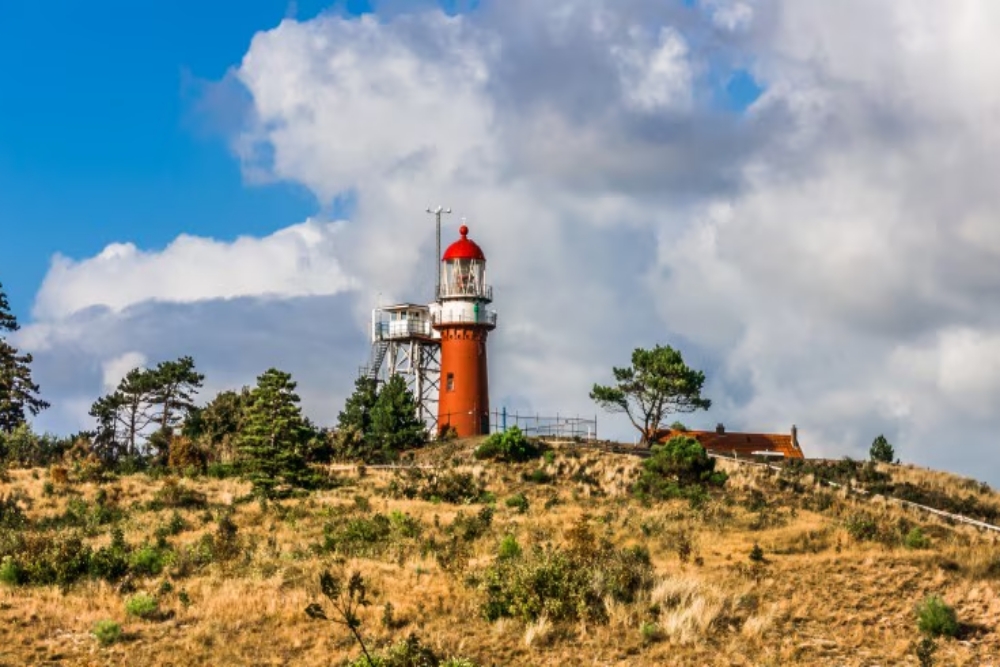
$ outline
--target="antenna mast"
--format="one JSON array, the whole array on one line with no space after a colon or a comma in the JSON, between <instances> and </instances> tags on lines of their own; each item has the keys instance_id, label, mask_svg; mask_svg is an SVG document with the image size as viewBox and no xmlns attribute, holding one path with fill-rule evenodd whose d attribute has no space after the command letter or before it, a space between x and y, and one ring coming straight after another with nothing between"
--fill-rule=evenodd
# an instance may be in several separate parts
<instances>
[{"instance_id":1,"label":"antenna mast","mask_svg":"<svg viewBox=\"0 0 1000 667\"><path fill-rule=\"evenodd\" d=\"M436 250L435 267L436 281L435 300L440 302L441 286L441 268L439 264L441 260L441 218L442 214L452 214L451 208L445 208L439 205L434 209L427 207L426 212L436 216Z\"/></svg>"}]
</instances>

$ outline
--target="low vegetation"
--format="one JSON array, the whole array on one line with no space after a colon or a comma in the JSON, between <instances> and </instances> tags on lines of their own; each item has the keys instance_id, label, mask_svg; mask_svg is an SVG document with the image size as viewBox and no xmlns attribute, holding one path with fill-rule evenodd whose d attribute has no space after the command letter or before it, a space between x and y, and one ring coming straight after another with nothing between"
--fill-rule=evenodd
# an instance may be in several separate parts
<instances>
[{"instance_id":1,"label":"low vegetation","mask_svg":"<svg viewBox=\"0 0 1000 667\"><path fill-rule=\"evenodd\" d=\"M992 593L1000 579L1000 550L989 536L857 492L868 485L908 485L957 505L970 495L984 509L1000 503L995 493L977 484L899 466L865 463L794 464L779 470L714 462L682 440L666 444L646 461L565 444L549 445L535 458L480 458L483 441L461 441L414 451L411 469L387 470L342 467L318 486L286 494L259 494L251 480L228 476L104 472L98 480L74 465L10 469L0 491L0 652L15 664L50 660L206 664L411 665L590 664L984 664L999 651L1000 600ZM821 477L843 484L837 489L817 482Z\"/></svg>"}]
</instances>

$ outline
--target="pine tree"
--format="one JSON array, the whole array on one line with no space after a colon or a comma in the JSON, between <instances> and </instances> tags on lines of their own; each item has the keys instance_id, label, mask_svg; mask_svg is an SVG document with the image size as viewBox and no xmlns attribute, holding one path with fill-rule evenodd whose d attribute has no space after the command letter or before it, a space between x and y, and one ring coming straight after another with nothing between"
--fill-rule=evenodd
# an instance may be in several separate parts
<instances>
[{"instance_id":1,"label":"pine tree","mask_svg":"<svg viewBox=\"0 0 1000 667\"><path fill-rule=\"evenodd\" d=\"M407 387L404 378L400 375L393 375L382 388L371 412L371 436L384 459L394 459L400 451L421 446L426 442L425 424L417 417L417 405L413 395Z\"/></svg>"},{"instance_id":2,"label":"pine tree","mask_svg":"<svg viewBox=\"0 0 1000 667\"><path fill-rule=\"evenodd\" d=\"M370 436L373 410L377 400L377 381L366 377L359 377L355 384L355 391L347 400L343 411L339 412L336 444L337 456L346 459L368 459L370 454Z\"/></svg>"},{"instance_id":3,"label":"pine tree","mask_svg":"<svg viewBox=\"0 0 1000 667\"><path fill-rule=\"evenodd\" d=\"M298 406L300 399L294 392L296 385L289 374L272 368L257 378L257 385L251 392L239 441L244 467L256 493L265 497L274 497L286 494L289 488L306 486L308 482L308 470L303 454L303 448L312 434Z\"/></svg>"},{"instance_id":4,"label":"pine tree","mask_svg":"<svg viewBox=\"0 0 1000 667\"><path fill-rule=\"evenodd\" d=\"M19 354L18 350L8 343L4 334L17 331L19 326L15 316L11 313L7 297L0 284L0 432L10 434L20 425L25 423L28 411L35 416L50 405L38 396L39 386L32 381L30 368L33 358L31 354Z\"/></svg>"},{"instance_id":5,"label":"pine tree","mask_svg":"<svg viewBox=\"0 0 1000 667\"><path fill-rule=\"evenodd\" d=\"M194 360L188 355L174 361L160 362L152 372L154 379L151 401L161 407L157 418L161 431L172 434L174 426L194 408L193 396L202 386L204 375L195 371Z\"/></svg>"}]
</instances>

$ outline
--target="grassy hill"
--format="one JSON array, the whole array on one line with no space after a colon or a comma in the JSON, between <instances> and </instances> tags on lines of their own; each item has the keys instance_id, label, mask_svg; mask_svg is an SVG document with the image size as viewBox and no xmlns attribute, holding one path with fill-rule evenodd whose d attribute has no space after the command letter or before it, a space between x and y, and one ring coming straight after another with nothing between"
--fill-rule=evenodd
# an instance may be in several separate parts
<instances>
[{"instance_id":1,"label":"grassy hill","mask_svg":"<svg viewBox=\"0 0 1000 667\"><path fill-rule=\"evenodd\" d=\"M957 613L957 636L939 638L923 664L1000 665L999 535L952 524L884 500L821 485L817 477L926 500L990 518L1000 510L999 494L968 480L908 467L810 464L780 471L720 461L730 479L704 499L642 503L629 493L642 460L559 443L543 458L520 464L476 461L473 442L465 441L419 451L410 470L334 467L332 488L283 501L260 502L249 495L250 485L237 479L124 476L95 484L59 469L10 470L0 485L0 664L283 665L344 664L358 659L362 650L345 626L306 615L307 605L321 603L329 619L337 616L319 588L321 571L345 578L360 572L370 604L359 610L360 633L373 655L395 655L390 664L521 665L918 665L918 607L928 596L937 595Z\"/></svg>"}]
</instances>

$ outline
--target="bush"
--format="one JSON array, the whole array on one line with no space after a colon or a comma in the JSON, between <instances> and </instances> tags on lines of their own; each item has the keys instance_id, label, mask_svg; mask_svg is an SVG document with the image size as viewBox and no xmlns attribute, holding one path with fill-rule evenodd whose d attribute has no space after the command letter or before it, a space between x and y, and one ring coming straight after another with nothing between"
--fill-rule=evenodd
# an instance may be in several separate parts
<instances>
[{"instance_id":1,"label":"bush","mask_svg":"<svg viewBox=\"0 0 1000 667\"><path fill-rule=\"evenodd\" d=\"M99 620L94 624L92 632L98 641L103 646L108 646L115 643L121 637L121 628L119 624L111 620Z\"/></svg>"},{"instance_id":2,"label":"bush","mask_svg":"<svg viewBox=\"0 0 1000 667\"><path fill-rule=\"evenodd\" d=\"M142 576L155 576L160 574L169 560L169 552L160 549L152 545L146 544L131 554L129 561L130 569L136 574Z\"/></svg>"},{"instance_id":3,"label":"bush","mask_svg":"<svg viewBox=\"0 0 1000 667\"><path fill-rule=\"evenodd\" d=\"M192 508L201 509L207 507L207 496L203 493L187 488L173 477L165 479L163 486L156 493L153 500L149 504L149 510L158 511L165 507L180 508Z\"/></svg>"},{"instance_id":4,"label":"bush","mask_svg":"<svg viewBox=\"0 0 1000 667\"><path fill-rule=\"evenodd\" d=\"M157 613L159 609L158 601L151 595L140 593L128 599L125 606L126 613L130 616L134 616L146 620L153 618Z\"/></svg>"},{"instance_id":5,"label":"bush","mask_svg":"<svg viewBox=\"0 0 1000 667\"><path fill-rule=\"evenodd\" d=\"M945 636L954 637L959 633L959 625L955 610L944 602L939 596L931 595L924 600L918 607L917 611L918 619L918 629L923 633L931 637Z\"/></svg>"},{"instance_id":6,"label":"bush","mask_svg":"<svg viewBox=\"0 0 1000 667\"><path fill-rule=\"evenodd\" d=\"M89 565L90 575L112 583L120 579L129 571L129 548L124 539L123 531L117 527L111 530L111 542L108 546L100 548L92 555Z\"/></svg>"},{"instance_id":7,"label":"bush","mask_svg":"<svg viewBox=\"0 0 1000 667\"><path fill-rule=\"evenodd\" d=\"M45 534L5 534L0 530L0 562L4 563L2 577L10 584L57 585L64 589L88 574L92 551L76 532L69 532L56 536Z\"/></svg>"},{"instance_id":8,"label":"bush","mask_svg":"<svg viewBox=\"0 0 1000 667\"><path fill-rule=\"evenodd\" d=\"M14 530L22 528L28 523L26 514L21 506L22 503L27 502L27 498L19 494L11 493L7 495L0 494L0 528Z\"/></svg>"},{"instance_id":9,"label":"bush","mask_svg":"<svg viewBox=\"0 0 1000 667\"><path fill-rule=\"evenodd\" d=\"M642 463L642 472L632 490L641 498L662 499L703 496L706 487L721 487L727 479L726 473L715 471L716 460L708 456L703 446L695 439L688 437L674 437L664 444L652 446L651 456Z\"/></svg>"},{"instance_id":10,"label":"bush","mask_svg":"<svg viewBox=\"0 0 1000 667\"><path fill-rule=\"evenodd\" d=\"M324 537L321 547L323 551L334 552L346 556L372 556L382 553L388 545L392 531L392 521L381 513L377 513L370 517L357 517L339 521L327 523L324 527Z\"/></svg>"},{"instance_id":11,"label":"bush","mask_svg":"<svg viewBox=\"0 0 1000 667\"><path fill-rule=\"evenodd\" d=\"M488 502L492 496L488 494L485 487L472 474L452 471L426 471L416 468L412 468L399 472L389 485L387 491L391 497L417 498L433 502L445 502L453 504L464 504Z\"/></svg>"},{"instance_id":12,"label":"bush","mask_svg":"<svg viewBox=\"0 0 1000 667\"><path fill-rule=\"evenodd\" d=\"M625 603L633 603L639 592L651 587L652 569L648 551L640 547L618 550L606 539L598 540L584 519L567 533L569 545L566 549L535 547L529 554L514 555L512 547L483 572L481 587L486 597L481 609L483 616L490 621L507 616L530 622L544 616L553 621L571 620L606 621L605 598Z\"/></svg>"},{"instance_id":13,"label":"bush","mask_svg":"<svg viewBox=\"0 0 1000 667\"><path fill-rule=\"evenodd\" d=\"M845 521L844 526L849 535L856 541L874 541L888 544L894 541L889 527L873 515L864 511L856 511L848 516Z\"/></svg>"},{"instance_id":14,"label":"bush","mask_svg":"<svg viewBox=\"0 0 1000 667\"><path fill-rule=\"evenodd\" d=\"M518 493L505 501L506 506L516 509L517 512L523 514L529 510L529 502L526 496L522 493Z\"/></svg>"},{"instance_id":15,"label":"bush","mask_svg":"<svg viewBox=\"0 0 1000 667\"><path fill-rule=\"evenodd\" d=\"M462 511L458 512L453 521L445 530L449 534L461 539L466 542L471 542L486 534L491 526L493 515L493 511L492 507L487 506L481 508L478 513L472 516L466 516Z\"/></svg>"},{"instance_id":16,"label":"bush","mask_svg":"<svg viewBox=\"0 0 1000 667\"><path fill-rule=\"evenodd\" d=\"M526 438L522 432L516 425L505 431L492 434L473 452L476 459L491 459L509 462L522 462L537 458L542 455L542 448L535 442Z\"/></svg>"},{"instance_id":17,"label":"bush","mask_svg":"<svg viewBox=\"0 0 1000 667\"><path fill-rule=\"evenodd\" d=\"M0 563L0 583L12 586L20 585L23 581L23 574L12 557L6 556Z\"/></svg>"},{"instance_id":18,"label":"bush","mask_svg":"<svg viewBox=\"0 0 1000 667\"><path fill-rule=\"evenodd\" d=\"M765 558L763 549L755 542L750 552L749 557L752 562L764 562Z\"/></svg>"},{"instance_id":19,"label":"bush","mask_svg":"<svg viewBox=\"0 0 1000 667\"><path fill-rule=\"evenodd\" d=\"M907 533L904 539L904 545L910 549L925 549L930 547L930 541L919 527L915 527Z\"/></svg>"},{"instance_id":20,"label":"bush","mask_svg":"<svg viewBox=\"0 0 1000 667\"><path fill-rule=\"evenodd\" d=\"M508 534L501 540L498 551L498 560L507 560L517 558L522 555L522 550L516 539L513 535Z\"/></svg>"}]
</instances>

